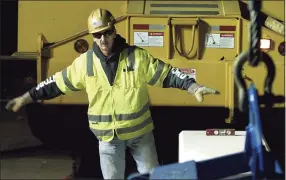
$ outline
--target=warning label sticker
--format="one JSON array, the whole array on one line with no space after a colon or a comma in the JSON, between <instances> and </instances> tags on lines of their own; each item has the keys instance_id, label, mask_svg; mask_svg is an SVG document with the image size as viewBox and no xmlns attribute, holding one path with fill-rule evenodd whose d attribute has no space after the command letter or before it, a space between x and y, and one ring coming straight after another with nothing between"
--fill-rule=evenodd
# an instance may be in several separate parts
<instances>
[{"instance_id":1,"label":"warning label sticker","mask_svg":"<svg viewBox=\"0 0 286 180\"><path fill-rule=\"evenodd\" d=\"M147 46L152 47L156 46L159 47L163 47L164 41L164 33L162 32L134 32L134 45L139 46Z\"/></svg>"},{"instance_id":2,"label":"warning label sticker","mask_svg":"<svg viewBox=\"0 0 286 180\"><path fill-rule=\"evenodd\" d=\"M149 37L149 46L158 46L163 47L163 45L164 39L163 41L164 36L163 32L150 32L148 33Z\"/></svg>"},{"instance_id":3,"label":"warning label sticker","mask_svg":"<svg viewBox=\"0 0 286 180\"><path fill-rule=\"evenodd\" d=\"M147 46L149 45L149 41L148 32L134 32L134 45L139 46Z\"/></svg>"},{"instance_id":4,"label":"warning label sticker","mask_svg":"<svg viewBox=\"0 0 286 180\"><path fill-rule=\"evenodd\" d=\"M206 36L205 43L205 47L210 48L234 48L234 34L230 33L222 33L220 34L207 34Z\"/></svg>"},{"instance_id":5,"label":"warning label sticker","mask_svg":"<svg viewBox=\"0 0 286 180\"><path fill-rule=\"evenodd\" d=\"M196 69L186 68L180 68L180 71L186 74L187 74L188 77L193 78L196 80Z\"/></svg>"}]
</instances>

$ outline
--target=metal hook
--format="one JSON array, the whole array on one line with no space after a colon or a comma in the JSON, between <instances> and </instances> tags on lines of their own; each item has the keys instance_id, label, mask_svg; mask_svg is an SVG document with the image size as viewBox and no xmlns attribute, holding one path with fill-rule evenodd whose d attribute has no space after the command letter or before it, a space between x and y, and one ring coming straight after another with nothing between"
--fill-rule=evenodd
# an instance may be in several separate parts
<instances>
[{"instance_id":1,"label":"metal hook","mask_svg":"<svg viewBox=\"0 0 286 180\"><path fill-rule=\"evenodd\" d=\"M244 80L243 76L241 72L243 68L242 68L244 64L247 60L249 56L249 50L245 52L241 53L237 58L234 63L234 79L235 83L238 88L238 95L239 101L238 99L239 106L239 110L243 112L246 112L248 108L247 103L248 105L247 91L246 84ZM272 59L269 55L262 51L261 62L262 60L265 64L267 68L267 75L264 84L264 94L267 95L271 95L272 93L272 86L275 76L275 67Z\"/></svg>"}]
</instances>

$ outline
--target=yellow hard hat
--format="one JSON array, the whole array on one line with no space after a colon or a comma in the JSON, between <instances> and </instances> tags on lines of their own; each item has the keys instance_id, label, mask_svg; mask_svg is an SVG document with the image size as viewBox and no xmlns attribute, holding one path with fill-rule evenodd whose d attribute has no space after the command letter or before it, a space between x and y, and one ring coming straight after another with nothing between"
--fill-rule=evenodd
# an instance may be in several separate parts
<instances>
[{"instance_id":1,"label":"yellow hard hat","mask_svg":"<svg viewBox=\"0 0 286 180\"><path fill-rule=\"evenodd\" d=\"M107 10L99 8L91 12L91 13L88 18L88 29L89 33L95 33L99 32L104 31L113 27L115 22L115 20L112 14Z\"/></svg>"}]
</instances>

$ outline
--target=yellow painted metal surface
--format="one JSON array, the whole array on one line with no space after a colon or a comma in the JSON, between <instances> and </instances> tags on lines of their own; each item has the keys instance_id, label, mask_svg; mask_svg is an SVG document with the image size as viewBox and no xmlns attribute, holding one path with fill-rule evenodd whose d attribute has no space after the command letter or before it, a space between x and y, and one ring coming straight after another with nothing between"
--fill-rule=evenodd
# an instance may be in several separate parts
<instances>
[{"instance_id":1,"label":"yellow painted metal surface","mask_svg":"<svg viewBox=\"0 0 286 180\"><path fill-rule=\"evenodd\" d=\"M249 21L242 18L238 1L149 1L139 0L137 1L24 1L19 1L18 51L32 52L37 50L37 34L41 32L49 43L58 41L87 29L87 17L92 10L99 7L108 9L117 17L127 15L128 19L116 24L117 32L126 39L128 43L145 48L154 56L174 66L184 69L192 69L196 71L196 81L204 85L215 88L222 93L218 96L208 96L202 104L197 103L194 97L190 96L187 92L176 89L165 89L150 87L149 91L152 105L169 106L212 106L228 108L232 111L237 106L232 67L234 61L238 54L249 49L248 37ZM266 52L273 58L277 71L273 90L276 95L284 95L284 57L278 53L278 45L285 40L283 36L263 27L262 32L262 38L272 39L272 48ZM74 49L74 40L54 48L51 52L51 57L48 61L48 67L43 71L49 76L69 65L79 54ZM59 97L45 102L55 104L87 104L87 98L85 92L77 92L72 94ZM244 71L247 76L253 79L261 93L263 89L264 77L266 76L265 67L253 68L246 65ZM275 8L269 8L272 2L264 2L264 10L274 17L280 17L281 13L277 13ZM138 39L138 35L153 42L153 45L136 44ZM91 49L93 38L89 35L81 37L88 41ZM190 50L188 57L179 54L186 51ZM220 43L220 47L213 47ZM157 38L154 33L161 36ZM175 48L176 41L177 51Z\"/></svg>"},{"instance_id":2,"label":"yellow painted metal surface","mask_svg":"<svg viewBox=\"0 0 286 180\"><path fill-rule=\"evenodd\" d=\"M167 59L167 50L163 47L143 47L146 49L153 55L178 68L192 68L197 70L196 75L197 81L208 86L217 88L221 92L221 96L215 96L206 98L205 103L201 104L196 103L196 100L184 91L173 89L150 88L150 95L152 104L159 105L185 105L208 106L227 106L225 101L231 97L227 97L225 86L230 86L225 79L227 71L226 67L225 60L233 60L238 53L237 48L229 49L230 50L209 48L207 49L201 48L201 57L196 57L191 59L187 59L181 56L174 50L173 45L169 40L172 35L171 34L164 36L164 41L166 45L170 42L171 51L171 58ZM168 34L168 24L167 18L130 17L130 43L134 43L134 34L133 25L138 23L143 24L153 24L165 26L165 30L159 31ZM222 31L216 30L207 30L212 26L216 26L217 19L213 18L201 17L201 25L200 29L202 33L206 33L202 30L206 30L211 33L219 33ZM181 35L184 41L182 49L190 49L192 37L191 27L187 26L177 30L183 32ZM231 26L236 26L237 22L236 18L220 18L220 24ZM203 34L199 42L199 46L203 46L205 41ZM232 33L237 37L236 31L223 31L226 33ZM185 22L186 22L196 19L194 18L186 18ZM143 30L135 30L142 32L146 32ZM158 29L153 31L158 32ZM178 47L181 49L179 44Z\"/></svg>"},{"instance_id":3,"label":"yellow painted metal surface","mask_svg":"<svg viewBox=\"0 0 286 180\"><path fill-rule=\"evenodd\" d=\"M274 0L268 1L270 0L262 0L262 7L261 11L268 15L281 21L284 21L285 23L285 0ZM248 3L248 0L242 0L242 2L247 3Z\"/></svg>"}]
</instances>

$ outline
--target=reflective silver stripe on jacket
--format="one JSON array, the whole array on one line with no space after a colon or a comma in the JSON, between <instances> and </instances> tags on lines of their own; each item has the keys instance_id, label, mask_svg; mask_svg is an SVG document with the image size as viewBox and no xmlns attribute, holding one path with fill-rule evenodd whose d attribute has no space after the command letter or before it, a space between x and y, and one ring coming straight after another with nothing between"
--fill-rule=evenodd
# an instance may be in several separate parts
<instances>
[{"instance_id":1,"label":"reflective silver stripe on jacket","mask_svg":"<svg viewBox=\"0 0 286 180\"><path fill-rule=\"evenodd\" d=\"M122 134L134 132L139 130L143 128L151 123L152 123L152 117L150 117L148 118L140 124L139 124L135 126L130 127L122 128L117 129L117 133L120 134ZM102 130L94 129L90 128L95 135L98 136L112 136L113 134L113 129L107 130Z\"/></svg>"},{"instance_id":2,"label":"reflective silver stripe on jacket","mask_svg":"<svg viewBox=\"0 0 286 180\"><path fill-rule=\"evenodd\" d=\"M149 110L149 103L148 103L144 105L142 109L137 112L128 114L115 114L116 120L120 121L127 120L131 120L139 118L141 116ZM88 114L88 117L89 121L98 122L112 122L112 116L110 115L92 115Z\"/></svg>"},{"instance_id":3,"label":"reflective silver stripe on jacket","mask_svg":"<svg viewBox=\"0 0 286 180\"><path fill-rule=\"evenodd\" d=\"M159 63L156 69L156 71L152 78L149 82L148 84L151 85L157 84L156 83L162 74L164 67L165 63L163 61L159 60L158 61Z\"/></svg>"},{"instance_id":4,"label":"reflective silver stripe on jacket","mask_svg":"<svg viewBox=\"0 0 286 180\"><path fill-rule=\"evenodd\" d=\"M141 116L149 110L149 103L148 103L146 104L145 104L141 110L137 112L129 114L118 114L116 115L116 119L119 121L126 120L130 120L139 118Z\"/></svg>"},{"instance_id":5,"label":"reflective silver stripe on jacket","mask_svg":"<svg viewBox=\"0 0 286 180\"><path fill-rule=\"evenodd\" d=\"M135 126L130 127L122 128L117 129L117 133L120 134L129 133L137 131L143 128L149 124L152 123L152 118L151 116L148 118L140 124L139 124Z\"/></svg>"},{"instance_id":6,"label":"reflective silver stripe on jacket","mask_svg":"<svg viewBox=\"0 0 286 180\"><path fill-rule=\"evenodd\" d=\"M88 76L94 76L93 65L93 52L94 51L90 50L88 51L87 52L87 58L86 56L87 60L87 72Z\"/></svg>"},{"instance_id":7,"label":"reflective silver stripe on jacket","mask_svg":"<svg viewBox=\"0 0 286 180\"><path fill-rule=\"evenodd\" d=\"M89 115L88 113L88 117L89 121L98 122L112 122L112 116L110 115Z\"/></svg>"},{"instance_id":8,"label":"reflective silver stripe on jacket","mask_svg":"<svg viewBox=\"0 0 286 180\"><path fill-rule=\"evenodd\" d=\"M128 71L133 71L135 66L135 57L134 48L136 48L132 46L128 48L128 60L129 62Z\"/></svg>"},{"instance_id":9,"label":"reflective silver stripe on jacket","mask_svg":"<svg viewBox=\"0 0 286 180\"><path fill-rule=\"evenodd\" d=\"M67 76L67 68L65 68L62 72L62 76L65 84L70 90L75 91L80 91L80 89L75 88L70 81Z\"/></svg>"}]
</instances>

